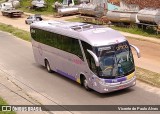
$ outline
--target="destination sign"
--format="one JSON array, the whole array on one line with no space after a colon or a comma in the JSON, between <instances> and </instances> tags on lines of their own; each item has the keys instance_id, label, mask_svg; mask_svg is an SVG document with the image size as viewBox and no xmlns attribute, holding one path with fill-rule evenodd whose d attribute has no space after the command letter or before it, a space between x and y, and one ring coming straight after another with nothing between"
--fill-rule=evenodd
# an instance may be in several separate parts
<instances>
[{"instance_id":1,"label":"destination sign","mask_svg":"<svg viewBox=\"0 0 160 114\"><path fill-rule=\"evenodd\" d=\"M98 51L110 50L112 48L110 47L100 47L102 48L98 48Z\"/></svg>"},{"instance_id":2,"label":"destination sign","mask_svg":"<svg viewBox=\"0 0 160 114\"><path fill-rule=\"evenodd\" d=\"M124 49L128 49L130 47L126 44L121 44L116 47L116 51L123 50Z\"/></svg>"}]
</instances>

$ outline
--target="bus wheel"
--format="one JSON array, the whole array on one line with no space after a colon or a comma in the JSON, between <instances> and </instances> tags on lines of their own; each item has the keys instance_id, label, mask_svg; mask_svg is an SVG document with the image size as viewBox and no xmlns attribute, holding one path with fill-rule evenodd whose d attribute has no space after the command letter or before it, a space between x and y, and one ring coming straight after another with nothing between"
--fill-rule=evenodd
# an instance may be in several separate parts
<instances>
[{"instance_id":1,"label":"bus wheel","mask_svg":"<svg viewBox=\"0 0 160 114\"><path fill-rule=\"evenodd\" d=\"M51 73L52 71L50 67L50 65L48 61L49 60L45 60L45 66L48 72Z\"/></svg>"},{"instance_id":2,"label":"bus wheel","mask_svg":"<svg viewBox=\"0 0 160 114\"><path fill-rule=\"evenodd\" d=\"M88 82L86 78L84 77L83 76L83 81L82 82L84 87L87 91L91 90L88 86Z\"/></svg>"}]
</instances>

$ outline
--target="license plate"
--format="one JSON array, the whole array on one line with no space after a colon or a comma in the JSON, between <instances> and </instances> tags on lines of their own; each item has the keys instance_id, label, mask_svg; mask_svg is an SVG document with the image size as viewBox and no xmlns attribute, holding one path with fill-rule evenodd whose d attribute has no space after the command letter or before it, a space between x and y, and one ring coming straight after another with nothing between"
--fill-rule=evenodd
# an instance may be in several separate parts
<instances>
[{"instance_id":1,"label":"license plate","mask_svg":"<svg viewBox=\"0 0 160 114\"><path fill-rule=\"evenodd\" d=\"M126 87L124 86L119 86L118 89L122 89Z\"/></svg>"}]
</instances>

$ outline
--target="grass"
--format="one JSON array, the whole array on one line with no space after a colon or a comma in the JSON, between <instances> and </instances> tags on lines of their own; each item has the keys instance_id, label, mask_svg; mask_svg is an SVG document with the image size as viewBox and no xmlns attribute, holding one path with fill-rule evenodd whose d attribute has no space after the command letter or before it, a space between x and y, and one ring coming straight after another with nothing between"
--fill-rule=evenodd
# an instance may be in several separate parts
<instances>
[{"instance_id":1,"label":"grass","mask_svg":"<svg viewBox=\"0 0 160 114\"><path fill-rule=\"evenodd\" d=\"M137 68L136 76L137 74L137 79L144 82L149 84L160 88L160 74L158 73L153 72L142 68L137 67L136 70Z\"/></svg>"},{"instance_id":2,"label":"grass","mask_svg":"<svg viewBox=\"0 0 160 114\"><path fill-rule=\"evenodd\" d=\"M8 32L14 35L15 36L16 36L24 40L29 41L30 41L30 36L29 32L16 28L11 25L8 25L0 23L0 29L1 31Z\"/></svg>"},{"instance_id":3,"label":"grass","mask_svg":"<svg viewBox=\"0 0 160 114\"><path fill-rule=\"evenodd\" d=\"M151 29L143 30L137 27L132 27L128 28L122 27L113 26L110 28L112 28L119 31L126 32L133 34L136 34L144 36L149 37L159 38L160 40L160 34L157 35L156 33L157 32Z\"/></svg>"},{"instance_id":4,"label":"grass","mask_svg":"<svg viewBox=\"0 0 160 114\"><path fill-rule=\"evenodd\" d=\"M15 112L11 111L4 112L0 111L0 114L17 114ZM0 105L9 105L5 102L7 101L4 101L0 96ZM0 109L1 111L1 106Z\"/></svg>"},{"instance_id":5,"label":"grass","mask_svg":"<svg viewBox=\"0 0 160 114\"><path fill-rule=\"evenodd\" d=\"M0 4L1 3L5 2L5 0L0 0Z\"/></svg>"},{"instance_id":6,"label":"grass","mask_svg":"<svg viewBox=\"0 0 160 114\"><path fill-rule=\"evenodd\" d=\"M137 67L137 79L147 83L149 84L160 88L160 74L147 70ZM3 31L8 32L18 37L19 38L24 39L22 40L30 41L30 33L26 31L18 29L10 25L1 24L0 22L0 30Z\"/></svg>"},{"instance_id":7,"label":"grass","mask_svg":"<svg viewBox=\"0 0 160 114\"><path fill-rule=\"evenodd\" d=\"M116 30L129 33L134 34L140 35L144 36L149 37L159 38L160 40L160 34L157 35L155 31L151 29L143 30L137 27L131 27L129 28L123 27L111 26L111 28ZM78 22L83 22L81 19L77 18L71 18L73 19L68 19L65 21ZM95 24L95 22L92 23Z\"/></svg>"},{"instance_id":8,"label":"grass","mask_svg":"<svg viewBox=\"0 0 160 114\"><path fill-rule=\"evenodd\" d=\"M66 21L75 22L84 22L79 18L78 17L76 18L67 19Z\"/></svg>"}]
</instances>

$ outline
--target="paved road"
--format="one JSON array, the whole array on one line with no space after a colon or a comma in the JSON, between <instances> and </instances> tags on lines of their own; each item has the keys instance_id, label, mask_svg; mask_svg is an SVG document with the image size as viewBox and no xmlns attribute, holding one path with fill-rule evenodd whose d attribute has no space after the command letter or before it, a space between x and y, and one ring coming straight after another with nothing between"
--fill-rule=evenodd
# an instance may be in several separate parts
<instances>
[{"instance_id":1,"label":"paved road","mask_svg":"<svg viewBox=\"0 0 160 114\"><path fill-rule=\"evenodd\" d=\"M160 94L155 94L154 91L151 92L146 89L139 84L136 86L132 88L112 93L108 94L99 94L93 91L89 92L85 90L78 84L64 77L54 73L52 74L47 73L47 71L42 67L36 64L33 57L32 48L30 43L23 41L19 39L13 38L13 36L0 32L0 66L3 66L10 74L14 74L15 77L36 90L37 91L41 93L51 97L51 99L58 103L59 104L64 104L75 105L79 104L83 105L87 104L104 105L109 105L109 104L113 105L117 104L128 105L145 105L150 104L154 105L156 104L160 104ZM154 113L152 112L140 112L145 114L150 113ZM124 114L130 113L132 112L130 112L124 112ZM86 112L84 113L88 114L91 112ZM106 114L106 111L102 113ZM119 113L123 113L121 112L116 112ZM94 113L97 114L98 112Z\"/></svg>"}]
</instances>

